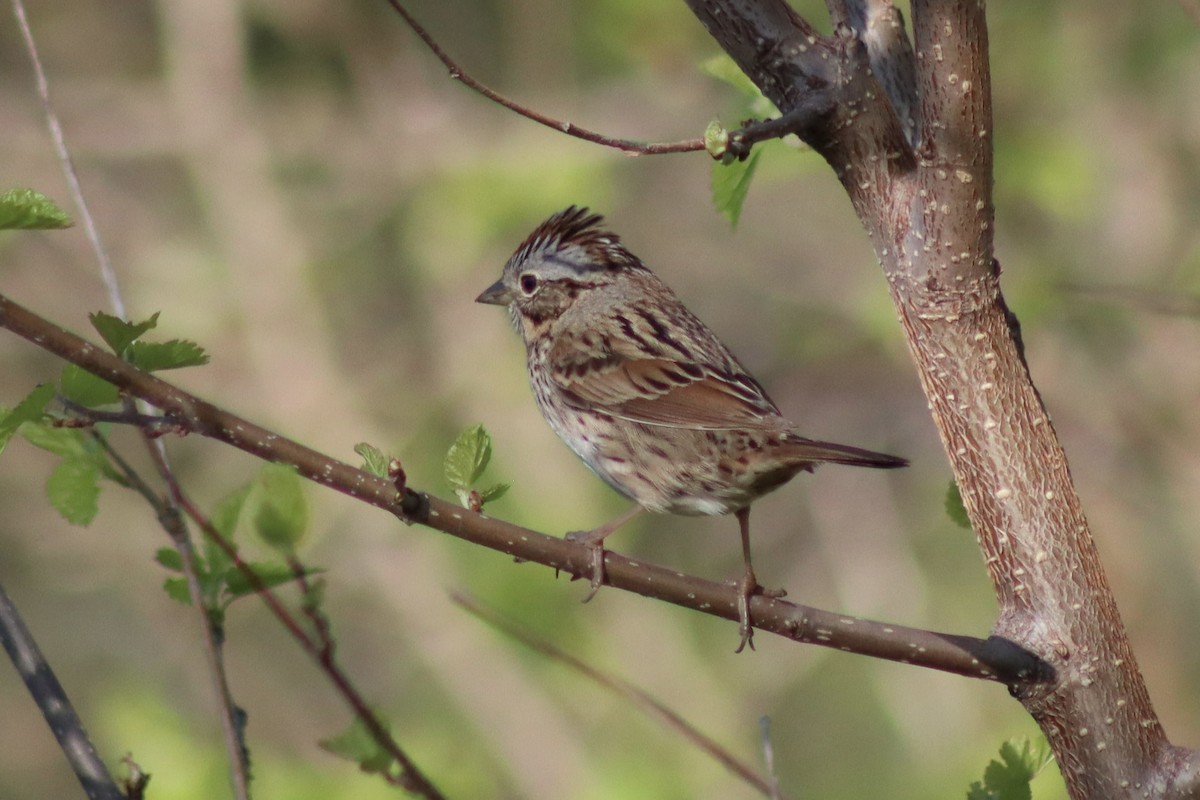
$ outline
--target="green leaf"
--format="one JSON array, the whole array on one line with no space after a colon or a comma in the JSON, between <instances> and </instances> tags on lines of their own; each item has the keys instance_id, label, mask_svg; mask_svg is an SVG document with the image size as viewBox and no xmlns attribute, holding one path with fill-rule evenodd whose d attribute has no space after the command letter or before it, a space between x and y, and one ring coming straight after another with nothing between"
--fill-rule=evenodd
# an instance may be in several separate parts
<instances>
[{"instance_id":1,"label":"green leaf","mask_svg":"<svg viewBox=\"0 0 1200 800\"><path fill-rule=\"evenodd\" d=\"M199 345L191 341L174 339L166 342L156 343L137 341L131 342L125 355L131 363L146 371L153 371L203 365L208 363L209 357Z\"/></svg>"},{"instance_id":2,"label":"green leaf","mask_svg":"<svg viewBox=\"0 0 1200 800\"><path fill-rule=\"evenodd\" d=\"M114 385L73 364L68 363L64 367L60 380L60 386L64 397L83 406L92 407L104 406L118 402L120 396L118 388Z\"/></svg>"},{"instance_id":3,"label":"green leaf","mask_svg":"<svg viewBox=\"0 0 1200 800\"><path fill-rule=\"evenodd\" d=\"M147 332L157 326L159 312L154 313L150 318L139 323L132 323L104 312L96 312L89 315L89 319L96 330L117 355L124 356L126 349L135 341Z\"/></svg>"},{"instance_id":4,"label":"green leaf","mask_svg":"<svg viewBox=\"0 0 1200 800\"><path fill-rule=\"evenodd\" d=\"M766 99L758 88L727 54L721 53L705 60L699 65L702 72L727 84L735 89L748 101L755 102Z\"/></svg>"},{"instance_id":5,"label":"green leaf","mask_svg":"<svg viewBox=\"0 0 1200 800\"><path fill-rule=\"evenodd\" d=\"M60 229L69 227L73 224L69 216L50 199L33 189L13 189L0 196L0 230L23 229Z\"/></svg>"},{"instance_id":6,"label":"green leaf","mask_svg":"<svg viewBox=\"0 0 1200 800\"><path fill-rule=\"evenodd\" d=\"M176 549L169 547L164 547L157 550L155 556L155 561L167 569L177 572L181 572L183 568L182 559L179 553Z\"/></svg>"},{"instance_id":7,"label":"green leaf","mask_svg":"<svg viewBox=\"0 0 1200 800\"><path fill-rule=\"evenodd\" d=\"M395 760L374 738L361 719L355 718L347 729L334 736L320 741L319 745L328 752L358 764L363 771L369 773L389 773Z\"/></svg>"},{"instance_id":8,"label":"green leaf","mask_svg":"<svg viewBox=\"0 0 1200 800\"><path fill-rule=\"evenodd\" d=\"M485 504L499 499L504 496L511 487L511 483L499 483L479 492L481 504Z\"/></svg>"},{"instance_id":9,"label":"green leaf","mask_svg":"<svg viewBox=\"0 0 1200 800\"><path fill-rule=\"evenodd\" d=\"M210 516L210 522L225 539L232 541L241 512L253 487L253 483L247 483L231 492L218 502Z\"/></svg>"},{"instance_id":10,"label":"green leaf","mask_svg":"<svg viewBox=\"0 0 1200 800\"><path fill-rule=\"evenodd\" d=\"M388 466L390 459L379 449L367 443L363 442L355 445L354 452L364 459L363 469L373 475L384 478L388 478Z\"/></svg>"},{"instance_id":11,"label":"green leaf","mask_svg":"<svg viewBox=\"0 0 1200 800\"><path fill-rule=\"evenodd\" d=\"M947 516L957 525L966 529L971 529L971 524L958 487L955 481L951 480L949 484L945 498L944 505Z\"/></svg>"},{"instance_id":12,"label":"green leaf","mask_svg":"<svg viewBox=\"0 0 1200 800\"><path fill-rule=\"evenodd\" d=\"M76 525L85 526L91 522L98 510L100 468L93 460L80 458L64 458L52 472L47 483L47 496L53 507L69 522Z\"/></svg>"},{"instance_id":13,"label":"green leaf","mask_svg":"<svg viewBox=\"0 0 1200 800\"><path fill-rule=\"evenodd\" d=\"M736 228L747 193L761 154L761 150L755 149L745 161L733 161L727 164L714 161L712 167L711 185L713 201L716 208L730 223L731 227Z\"/></svg>"},{"instance_id":14,"label":"green leaf","mask_svg":"<svg viewBox=\"0 0 1200 800\"><path fill-rule=\"evenodd\" d=\"M480 477L490 460L492 448L490 435L480 423L463 431L447 452L444 463L445 476L453 488L468 488Z\"/></svg>"},{"instance_id":15,"label":"green leaf","mask_svg":"<svg viewBox=\"0 0 1200 800\"><path fill-rule=\"evenodd\" d=\"M1047 742L1043 738L1036 743L1026 739L1013 739L1006 742L1000 748L1001 761L992 760L985 769L983 782L973 782L967 794L968 800L1031 800L1032 794L1030 786L1032 780L1052 759Z\"/></svg>"},{"instance_id":16,"label":"green leaf","mask_svg":"<svg viewBox=\"0 0 1200 800\"><path fill-rule=\"evenodd\" d=\"M0 453L4 450L8 442L23 423L40 420L46 407L55 395L55 387L51 384L43 384L36 387L12 409L6 413L0 413Z\"/></svg>"},{"instance_id":17,"label":"green leaf","mask_svg":"<svg viewBox=\"0 0 1200 800\"><path fill-rule=\"evenodd\" d=\"M186 578L182 577L170 577L164 580L163 588L169 597L185 605L191 605L191 599Z\"/></svg>"},{"instance_id":18,"label":"green leaf","mask_svg":"<svg viewBox=\"0 0 1200 800\"><path fill-rule=\"evenodd\" d=\"M295 570L289 565L276 562L253 562L248 564L267 589L298 579ZM235 566L231 566L226 569L224 577L227 591L234 598L253 593L258 589L243 572ZM324 568L306 568L302 569L304 577L324 573Z\"/></svg>"},{"instance_id":19,"label":"green leaf","mask_svg":"<svg viewBox=\"0 0 1200 800\"><path fill-rule=\"evenodd\" d=\"M257 533L265 543L283 553L291 554L308 528L308 508L302 487L302 479L293 467L280 464L266 464L259 473L257 484L260 489L257 509L254 516L254 523Z\"/></svg>"},{"instance_id":20,"label":"green leaf","mask_svg":"<svg viewBox=\"0 0 1200 800\"><path fill-rule=\"evenodd\" d=\"M21 435L34 446L65 458L83 458L92 456L92 450L88 445L81 429L58 427L48 424L30 424L22 428Z\"/></svg>"}]
</instances>

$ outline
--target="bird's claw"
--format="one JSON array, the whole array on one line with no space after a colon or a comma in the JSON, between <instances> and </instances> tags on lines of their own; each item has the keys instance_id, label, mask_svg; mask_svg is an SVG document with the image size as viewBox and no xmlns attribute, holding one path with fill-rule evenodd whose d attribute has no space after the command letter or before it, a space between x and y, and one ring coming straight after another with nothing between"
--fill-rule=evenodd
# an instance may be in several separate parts
<instances>
[{"instance_id":1,"label":"bird's claw","mask_svg":"<svg viewBox=\"0 0 1200 800\"><path fill-rule=\"evenodd\" d=\"M566 534L565 538L569 541L583 544L589 548L591 560L591 568L590 590L581 602L587 603L595 596L605 581L604 550L602 543L594 540L592 536L592 531L571 531ZM580 579L582 575L573 575L572 580Z\"/></svg>"}]
</instances>

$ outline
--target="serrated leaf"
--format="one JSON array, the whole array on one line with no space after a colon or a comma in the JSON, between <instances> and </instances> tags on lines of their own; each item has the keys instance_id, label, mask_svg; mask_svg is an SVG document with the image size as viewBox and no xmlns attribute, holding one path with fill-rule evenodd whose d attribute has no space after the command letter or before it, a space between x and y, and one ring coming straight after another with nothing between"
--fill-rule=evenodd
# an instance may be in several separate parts
<instances>
[{"instance_id":1,"label":"serrated leaf","mask_svg":"<svg viewBox=\"0 0 1200 800\"><path fill-rule=\"evenodd\" d=\"M951 480L948 487L944 502L945 511L950 520L960 527L967 529L971 529L971 523L956 482Z\"/></svg>"},{"instance_id":2,"label":"serrated leaf","mask_svg":"<svg viewBox=\"0 0 1200 800\"><path fill-rule=\"evenodd\" d=\"M499 483L479 492L481 504L485 504L499 499L504 496L511 487L511 483Z\"/></svg>"},{"instance_id":3,"label":"serrated leaf","mask_svg":"<svg viewBox=\"0 0 1200 800\"><path fill-rule=\"evenodd\" d=\"M1051 757L1048 746L1044 739L1036 744L1027 739L1014 739L1006 742L1000 748L1001 761L991 760L985 770L983 783L973 781L967 795L969 800L1032 800L1031 781L1049 761Z\"/></svg>"},{"instance_id":4,"label":"serrated leaf","mask_svg":"<svg viewBox=\"0 0 1200 800\"><path fill-rule=\"evenodd\" d=\"M91 522L98 510L99 484L100 470L97 464L88 459L64 458L52 472L47 482L47 496L52 506L71 524L86 526Z\"/></svg>"},{"instance_id":5,"label":"serrated leaf","mask_svg":"<svg viewBox=\"0 0 1200 800\"><path fill-rule=\"evenodd\" d=\"M319 741L319 745L328 752L358 764L363 771L369 773L388 773L393 765L393 758L374 738L361 719L355 718L348 728L335 736Z\"/></svg>"},{"instance_id":6,"label":"serrated leaf","mask_svg":"<svg viewBox=\"0 0 1200 800\"><path fill-rule=\"evenodd\" d=\"M179 553L176 549L169 547L164 547L157 550L155 556L155 561L167 569L177 572L181 572L183 568L182 559Z\"/></svg>"},{"instance_id":7,"label":"serrated leaf","mask_svg":"<svg viewBox=\"0 0 1200 800\"><path fill-rule=\"evenodd\" d=\"M118 387L69 362L64 366L60 381L60 386L63 396L76 403L88 407L95 407L117 403L120 397Z\"/></svg>"},{"instance_id":8,"label":"serrated leaf","mask_svg":"<svg viewBox=\"0 0 1200 800\"><path fill-rule=\"evenodd\" d=\"M0 415L0 453L4 450L9 441L23 423L40 420L46 407L55 395L55 387L51 384L43 384L36 387L12 409Z\"/></svg>"},{"instance_id":9,"label":"serrated leaf","mask_svg":"<svg viewBox=\"0 0 1200 800\"><path fill-rule=\"evenodd\" d=\"M26 189L12 189L0 196L0 230L25 229L60 229L69 227L73 224L69 216L50 199L36 190Z\"/></svg>"},{"instance_id":10,"label":"serrated leaf","mask_svg":"<svg viewBox=\"0 0 1200 800\"><path fill-rule=\"evenodd\" d=\"M445 476L454 489L470 488L483 472L490 460L492 449L490 436L481 423L468 428L461 433L447 452L444 463Z\"/></svg>"},{"instance_id":11,"label":"serrated leaf","mask_svg":"<svg viewBox=\"0 0 1200 800\"><path fill-rule=\"evenodd\" d=\"M191 599L186 578L182 577L170 577L164 580L163 588L169 597L185 605L191 605Z\"/></svg>"},{"instance_id":12,"label":"serrated leaf","mask_svg":"<svg viewBox=\"0 0 1200 800\"><path fill-rule=\"evenodd\" d=\"M90 457L92 452L81 429L58 427L47 424L27 424L21 430L21 435L34 446L65 458L81 458Z\"/></svg>"},{"instance_id":13,"label":"serrated leaf","mask_svg":"<svg viewBox=\"0 0 1200 800\"><path fill-rule=\"evenodd\" d=\"M138 323L132 323L104 312L95 312L88 315L93 326L114 352L120 356L124 356L126 348L147 332L155 328L159 317L159 312L154 313L150 318Z\"/></svg>"},{"instance_id":14,"label":"serrated leaf","mask_svg":"<svg viewBox=\"0 0 1200 800\"><path fill-rule=\"evenodd\" d=\"M151 342L133 341L124 355L132 363L145 371L154 371L202 365L208 363L209 357L199 345L191 341L175 339L165 342Z\"/></svg>"},{"instance_id":15,"label":"serrated leaf","mask_svg":"<svg viewBox=\"0 0 1200 800\"><path fill-rule=\"evenodd\" d=\"M967 794L967 800L995 800L994 795L982 786L982 782L975 781L970 784Z\"/></svg>"},{"instance_id":16,"label":"serrated leaf","mask_svg":"<svg viewBox=\"0 0 1200 800\"><path fill-rule=\"evenodd\" d=\"M268 545L284 553L291 554L307 530L308 520L308 506L302 487L302 480L293 467L280 464L266 464L260 472L256 482L260 489L254 520L254 525L259 536Z\"/></svg>"},{"instance_id":17,"label":"serrated leaf","mask_svg":"<svg viewBox=\"0 0 1200 800\"><path fill-rule=\"evenodd\" d=\"M742 208L761 154L761 150L755 149L745 161L733 161L727 164L714 161L712 167L711 189L713 202L716 208L729 222L732 228L736 228Z\"/></svg>"},{"instance_id":18,"label":"serrated leaf","mask_svg":"<svg viewBox=\"0 0 1200 800\"><path fill-rule=\"evenodd\" d=\"M296 573L289 565L276 562L253 562L248 565L268 589L297 579ZM240 597L258 591L249 578L237 567L231 566L226 570L224 577L227 592L233 597ZM325 572L323 568L304 568L303 573L305 577Z\"/></svg>"},{"instance_id":19,"label":"serrated leaf","mask_svg":"<svg viewBox=\"0 0 1200 800\"><path fill-rule=\"evenodd\" d=\"M354 445L354 452L364 459L363 469L376 477L388 478L388 468L389 458L378 448L370 444L364 442Z\"/></svg>"}]
</instances>

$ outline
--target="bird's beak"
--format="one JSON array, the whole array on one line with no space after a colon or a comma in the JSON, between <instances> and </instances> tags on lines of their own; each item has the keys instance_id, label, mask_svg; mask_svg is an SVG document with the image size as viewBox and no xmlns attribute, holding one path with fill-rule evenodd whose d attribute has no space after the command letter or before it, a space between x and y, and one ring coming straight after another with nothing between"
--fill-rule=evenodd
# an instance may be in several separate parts
<instances>
[{"instance_id":1,"label":"bird's beak","mask_svg":"<svg viewBox=\"0 0 1200 800\"><path fill-rule=\"evenodd\" d=\"M477 297L475 302L479 303L506 306L512 302L512 297L508 290L504 285L502 281L497 281Z\"/></svg>"}]
</instances>

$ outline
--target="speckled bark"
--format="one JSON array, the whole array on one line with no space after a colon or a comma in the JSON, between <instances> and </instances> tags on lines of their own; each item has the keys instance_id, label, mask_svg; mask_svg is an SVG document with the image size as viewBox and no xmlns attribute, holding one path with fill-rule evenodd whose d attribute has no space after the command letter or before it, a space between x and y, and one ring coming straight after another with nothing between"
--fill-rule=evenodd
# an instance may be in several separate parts
<instances>
[{"instance_id":1,"label":"speckled bark","mask_svg":"<svg viewBox=\"0 0 1200 800\"><path fill-rule=\"evenodd\" d=\"M888 3L871 0L828 3L836 26L833 35L821 38L781 0L687 0L711 35L786 114L815 92L832 97L831 112L798 131L833 167L875 246L935 420L972 521L1001 610L993 632L1044 658L1057 673L1051 683L1014 683L1010 688L1046 733L1073 798L1190 797L1197 793L1195 752L1171 746L1159 725L1097 554L1064 454L1025 364L1018 331L1001 295L998 266L993 256L992 129L987 36L983 3L969 0L912 0L913 48L895 41L895 26L882 34L871 26L897 21Z\"/></svg>"}]
</instances>

